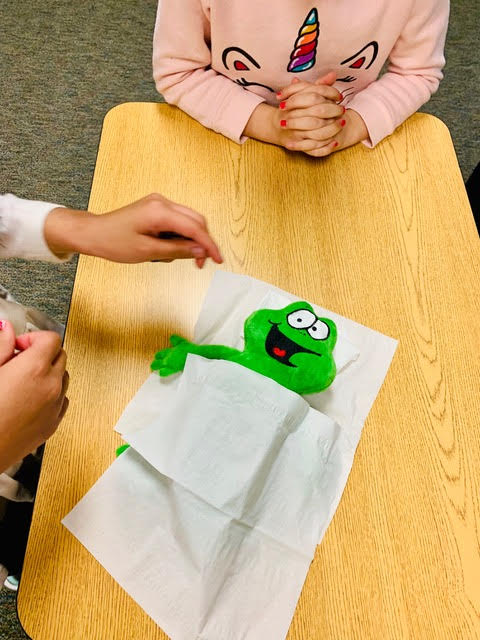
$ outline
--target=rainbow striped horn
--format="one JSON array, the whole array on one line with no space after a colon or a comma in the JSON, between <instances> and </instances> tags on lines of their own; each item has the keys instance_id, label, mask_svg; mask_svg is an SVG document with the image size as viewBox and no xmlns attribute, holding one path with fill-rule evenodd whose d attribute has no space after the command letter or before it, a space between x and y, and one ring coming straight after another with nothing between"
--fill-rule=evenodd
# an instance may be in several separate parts
<instances>
[{"instance_id":1,"label":"rainbow striped horn","mask_svg":"<svg viewBox=\"0 0 480 640\"><path fill-rule=\"evenodd\" d=\"M319 29L318 12L315 8L310 11L299 32L292 52L290 56L290 61L287 69L289 72L298 73L309 69L314 66L316 58L316 52L318 41Z\"/></svg>"}]
</instances>

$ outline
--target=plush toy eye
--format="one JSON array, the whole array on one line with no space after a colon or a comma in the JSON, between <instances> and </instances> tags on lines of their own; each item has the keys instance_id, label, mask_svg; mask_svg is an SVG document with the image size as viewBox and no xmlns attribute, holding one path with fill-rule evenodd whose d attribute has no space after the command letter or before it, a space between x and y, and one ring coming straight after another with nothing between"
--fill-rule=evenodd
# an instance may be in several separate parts
<instances>
[{"instance_id":1,"label":"plush toy eye","mask_svg":"<svg viewBox=\"0 0 480 640\"><path fill-rule=\"evenodd\" d=\"M320 320L317 320L308 330L310 337L316 340L325 340L329 335L330 330L327 324Z\"/></svg>"},{"instance_id":2,"label":"plush toy eye","mask_svg":"<svg viewBox=\"0 0 480 640\"><path fill-rule=\"evenodd\" d=\"M302 310L295 311L289 314L287 317L288 324L292 327L299 329L304 329L310 327L315 323L316 317L313 313L306 309L300 309Z\"/></svg>"}]
</instances>

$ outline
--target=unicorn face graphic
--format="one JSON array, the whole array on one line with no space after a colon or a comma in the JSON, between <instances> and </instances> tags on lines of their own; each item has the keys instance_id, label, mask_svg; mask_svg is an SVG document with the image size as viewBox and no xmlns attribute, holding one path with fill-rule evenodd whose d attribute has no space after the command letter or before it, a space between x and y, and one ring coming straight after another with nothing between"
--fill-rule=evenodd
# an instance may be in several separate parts
<instances>
[{"instance_id":1,"label":"unicorn face graphic","mask_svg":"<svg viewBox=\"0 0 480 640\"><path fill-rule=\"evenodd\" d=\"M299 30L287 66L287 72L297 74L313 68L316 62L320 31L320 26L317 9L313 8L309 12ZM261 70L261 65L254 57L244 50L238 47L228 47L223 51L222 60L225 68L230 71L235 71L242 74L233 80L242 87L257 86L265 88L269 91L274 92L273 88L265 84L254 81L254 70ZM377 41L371 41L357 52L340 62L341 67L346 66L346 75L337 78L337 82L346 83L350 86L341 92L345 98L355 91L353 83L359 78L354 72L361 69L367 69L373 64L377 57L379 48Z\"/></svg>"}]
</instances>

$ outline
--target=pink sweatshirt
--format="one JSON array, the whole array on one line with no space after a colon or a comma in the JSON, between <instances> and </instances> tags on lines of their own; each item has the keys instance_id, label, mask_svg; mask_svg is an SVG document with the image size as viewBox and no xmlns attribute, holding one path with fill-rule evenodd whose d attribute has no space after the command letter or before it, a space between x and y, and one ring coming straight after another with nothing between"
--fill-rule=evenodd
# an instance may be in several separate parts
<instances>
[{"instance_id":1,"label":"pink sweatshirt","mask_svg":"<svg viewBox=\"0 0 480 640\"><path fill-rule=\"evenodd\" d=\"M236 141L241 141L244 128L253 110L262 102L278 105L275 93L292 82L293 77L312 82L333 69L337 74L336 88L344 95L343 104L358 112L366 123L371 138L365 143L373 147L426 102L438 87L445 61L443 53L449 13L449 0L308 0L159 0L154 38L153 67L156 87L169 103L177 105L204 125ZM377 79L386 60L390 61L386 73Z\"/></svg>"}]
</instances>

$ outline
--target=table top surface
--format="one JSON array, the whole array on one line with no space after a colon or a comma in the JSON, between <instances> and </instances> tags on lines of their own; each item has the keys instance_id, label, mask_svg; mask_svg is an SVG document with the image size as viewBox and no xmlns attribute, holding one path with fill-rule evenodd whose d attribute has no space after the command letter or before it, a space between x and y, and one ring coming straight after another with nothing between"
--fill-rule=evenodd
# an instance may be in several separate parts
<instances>
[{"instance_id":1,"label":"table top surface","mask_svg":"<svg viewBox=\"0 0 480 640\"><path fill-rule=\"evenodd\" d=\"M206 129L176 109L162 104L128 103L109 111L104 122L89 209L99 213L117 208L154 191L203 212L224 254L226 270L255 276L399 340L399 346L385 382L367 420L343 498L312 563L288 636L289 640L443 639L480 637L480 491L479 242L448 130L438 119L418 113L372 151L360 145L319 161L254 141L239 146ZM212 263L199 272L192 263L121 265L87 257L80 257L65 341L71 378L69 412L55 436L47 443L18 601L19 618L33 640L147 640L167 637L60 522L109 466L122 439L112 430L125 406L148 375L151 358L174 331L189 337L215 267Z\"/></svg>"}]
</instances>

